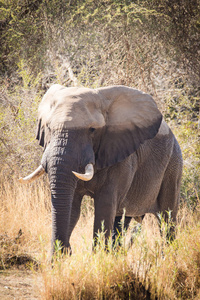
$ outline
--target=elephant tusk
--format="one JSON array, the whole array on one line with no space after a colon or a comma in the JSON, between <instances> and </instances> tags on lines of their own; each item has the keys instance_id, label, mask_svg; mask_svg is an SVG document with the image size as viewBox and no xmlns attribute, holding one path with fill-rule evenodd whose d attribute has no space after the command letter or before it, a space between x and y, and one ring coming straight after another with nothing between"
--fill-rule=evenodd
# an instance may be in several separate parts
<instances>
[{"instance_id":1,"label":"elephant tusk","mask_svg":"<svg viewBox=\"0 0 200 300\"><path fill-rule=\"evenodd\" d=\"M42 166L41 164L34 172L27 176L23 178L21 177L19 178L19 182L22 183L29 183L36 179L45 173L45 171L43 167Z\"/></svg>"},{"instance_id":2,"label":"elephant tusk","mask_svg":"<svg viewBox=\"0 0 200 300\"><path fill-rule=\"evenodd\" d=\"M85 170L85 174L81 174L73 171L72 172L76 177L84 181L88 181L92 179L94 174L94 169L92 164L88 164L87 166L86 164Z\"/></svg>"}]
</instances>

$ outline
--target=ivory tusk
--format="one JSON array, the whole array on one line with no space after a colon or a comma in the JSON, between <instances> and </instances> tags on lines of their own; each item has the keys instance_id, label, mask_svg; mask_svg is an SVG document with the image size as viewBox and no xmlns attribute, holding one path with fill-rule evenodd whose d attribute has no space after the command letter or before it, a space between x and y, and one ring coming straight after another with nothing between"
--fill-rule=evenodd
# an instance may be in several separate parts
<instances>
[{"instance_id":1,"label":"ivory tusk","mask_svg":"<svg viewBox=\"0 0 200 300\"><path fill-rule=\"evenodd\" d=\"M19 178L19 182L22 183L29 183L33 181L45 173L45 171L43 167L42 166L41 164L34 172L27 176L23 178L21 177Z\"/></svg>"},{"instance_id":2,"label":"ivory tusk","mask_svg":"<svg viewBox=\"0 0 200 300\"><path fill-rule=\"evenodd\" d=\"M88 181L92 179L94 174L94 169L92 164L88 164L87 166L86 164L85 170L85 174L81 174L73 171L72 172L76 177L84 181Z\"/></svg>"}]
</instances>

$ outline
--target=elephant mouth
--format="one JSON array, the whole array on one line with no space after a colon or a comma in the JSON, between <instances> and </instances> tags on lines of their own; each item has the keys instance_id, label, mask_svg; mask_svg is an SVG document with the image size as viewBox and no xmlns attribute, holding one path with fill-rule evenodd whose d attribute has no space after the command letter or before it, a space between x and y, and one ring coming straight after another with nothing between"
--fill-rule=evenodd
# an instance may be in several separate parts
<instances>
[{"instance_id":1,"label":"elephant mouth","mask_svg":"<svg viewBox=\"0 0 200 300\"><path fill-rule=\"evenodd\" d=\"M87 164L85 168L85 172L84 174L78 173L74 171L71 172L78 178L84 181L88 181L92 179L94 175L94 168L92 164L90 163L91 164ZM19 178L19 182L22 183L29 183L33 181L41 176L45 173L45 169L44 169L41 164L34 172L27 176L23 178Z\"/></svg>"}]
</instances>

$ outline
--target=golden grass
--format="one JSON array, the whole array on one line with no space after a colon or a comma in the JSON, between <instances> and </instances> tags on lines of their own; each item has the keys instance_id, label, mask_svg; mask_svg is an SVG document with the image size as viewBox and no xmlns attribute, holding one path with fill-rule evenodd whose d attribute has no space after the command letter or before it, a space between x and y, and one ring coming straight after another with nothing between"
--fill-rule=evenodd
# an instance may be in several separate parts
<instances>
[{"instance_id":1,"label":"golden grass","mask_svg":"<svg viewBox=\"0 0 200 300\"><path fill-rule=\"evenodd\" d=\"M39 237L47 242L50 240L51 229L50 196L44 182L37 182L26 186L19 184L17 180L6 180L0 182L0 235L1 249L0 247L1 262L3 262L3 257L6 256L12 257L12 255L31 255L37 258L39 257L41 248L39 241Z\"/></svg>"},{"instance_id":2,"label":"golden grass","mask_svg":"<svg viewBox=\"0 0 200 300\"><path fill-rule=\"evenodd\" d=\"M53 269L47 254L50 248L51 228L50 196L45 182L37 181L29 185L21 185L15 180L1 182L0 222L0 268L8 268L7 257L25 255L30 256L40 261L40 268L37 272L41 272L44 283L44 289L41 295L41 299L148 299L200 299L200 205L198 205L194 214L185 207L181 208L179 214L176 239L172 244L168 245L165 238L160 236L159 231L154 219L149 216L145 218L141 233L136 234L134 242L130 249L125 248L120 251L111 251L107 254L104 250L103 233L100 237L100 243L96 253L92 253L93 212L89 209L82 215L71 237L71 243L73 252L72 256L63 256L58 252ZM123 238L128 239L130 232ZM21 228L22 235L18 234ZM86 200L83 205L87 205Z\"/></svg>"}]
</instances>

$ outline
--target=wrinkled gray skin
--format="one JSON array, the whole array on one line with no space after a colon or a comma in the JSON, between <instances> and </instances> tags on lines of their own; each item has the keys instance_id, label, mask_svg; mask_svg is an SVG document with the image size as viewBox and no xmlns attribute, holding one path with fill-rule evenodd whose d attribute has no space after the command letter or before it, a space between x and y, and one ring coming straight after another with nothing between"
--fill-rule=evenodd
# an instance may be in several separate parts
<instances>
[{"instance_id":1,"label":"wrinkled gray skin","mask_svg":"<svg viewBox=\"0 0 200 300\"><path fill-rule=\"evenodd\" d=\"M37 138L44 149L43 157L41 162L43 167L48 174L52 198L52 246L56 239L60 240L65 248L70 248L69 242L71 234L79 218L81 202L84 195L88 195L94 198L95 211L94 228L94 236L101 228L101 222L104 221L107 238L113 230L115 218L121 216L125 207L126 217L139 217L149 213L157 214L162 211L167 218L166 211L171 210L173 219L175 222L179 203L179 194L182 169L182 160L181 151L176 139L166 123L162 120L162 116L151 96L134 89L122 86L117 86L97 89L75 88L68 88L58 85L53 85L44 96L39 108L39 114ZM85 167L89 163L93 163L95 172L93 179L86 182L76 178L72 171L84 173Z\"/></svg>"}]
</instances>

